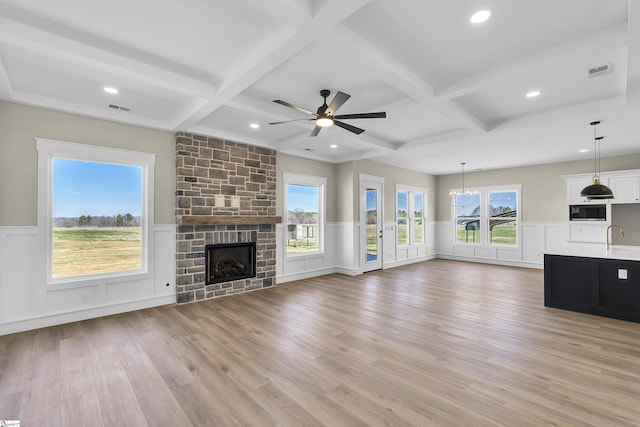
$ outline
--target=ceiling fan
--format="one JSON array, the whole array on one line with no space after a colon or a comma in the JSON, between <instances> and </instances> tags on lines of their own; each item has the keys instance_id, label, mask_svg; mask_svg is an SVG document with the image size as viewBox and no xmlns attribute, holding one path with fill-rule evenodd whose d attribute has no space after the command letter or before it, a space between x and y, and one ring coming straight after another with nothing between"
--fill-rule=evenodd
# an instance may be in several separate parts
<instances>
[{"instance_id":1,"label":"ceiling fan","mask_svg":"<svg viewBox=\"0 0 640 427\"><path fill-rule=\"evenodd\" d=\"M314 118L292 120L268 123L272 125L302 121L315 121L316 125L309 136L316 137L323 127L327 127L335 125L358 135L364 132L364 129L353 126L343 122L340 120L348 119L386 118L386 112L361 113L353 114L335 115L336 112L351 96L339 90L329 105L327 105L327 98L330 94L330 90L324 89L319 92L324 99L324 103L318 108L316 113L282 100L274 100L274 102L307 114Z\"/></svg>"}]
</instances>

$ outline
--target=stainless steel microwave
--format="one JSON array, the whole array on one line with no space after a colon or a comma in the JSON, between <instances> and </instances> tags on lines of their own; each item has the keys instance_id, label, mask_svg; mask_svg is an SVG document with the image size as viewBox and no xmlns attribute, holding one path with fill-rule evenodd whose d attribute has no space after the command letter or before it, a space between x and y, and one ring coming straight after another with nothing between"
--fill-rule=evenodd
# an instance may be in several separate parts
<instances>
[{"instance_id":1,"label":"stainless steel microwave","mask_svg":"<svg viewBox=\"0 0 640 427\"><path fill-rule=\"evenodd\" d=\"M569 205L569 219L572 221L606 221L606 205L602 204L596 205Z\"/></svg>"}]
</instances>

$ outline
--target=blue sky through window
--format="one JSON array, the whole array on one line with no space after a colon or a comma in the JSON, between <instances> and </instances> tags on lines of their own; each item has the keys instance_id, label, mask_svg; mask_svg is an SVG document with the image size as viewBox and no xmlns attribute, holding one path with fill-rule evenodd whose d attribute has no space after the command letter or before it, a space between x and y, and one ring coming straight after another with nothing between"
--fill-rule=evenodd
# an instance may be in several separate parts
<instances>
[{"instance_id":1,"label":"blue sky through window","mask_svg":"<svg viewBox=\"0 0 640 427\"><path fill-rule=\"evenodd\" d=\"M317 213L319 210L319 188L316 186L310 186L291 184L287 184L287 210L291 210L300 209L305 212L313 212Z\"/></svg>"},{"instance_id":2,"label":"blue sky through window","mask_svg":"<svg viewBox=\"0 0 640 427\"><path fill-rule=\"evenodd\" d=\"M493 193L489 193L489 204L494 207L508 207L512 210L516 210L516 204L517 200L515 192L497 192Z\"/></svg>"},{"instance_id":3,"label":"blue sky through window","mask_svg":"<svg viewBox=\"0 0 640 427\"><path fill-rule=\"evenodd\" d=\"M140 216L142 212L142 167L54 158L53 163L53 217L78 217L82 215L101 216L109 216L128 213L134 216Z\"/></svg>"}]
</instances>

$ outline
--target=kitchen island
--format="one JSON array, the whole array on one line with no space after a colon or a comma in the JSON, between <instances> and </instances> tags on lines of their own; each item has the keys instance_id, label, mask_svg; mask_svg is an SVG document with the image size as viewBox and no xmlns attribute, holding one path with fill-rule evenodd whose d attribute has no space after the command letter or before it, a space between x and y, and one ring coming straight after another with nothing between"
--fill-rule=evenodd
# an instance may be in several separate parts
<instances>
[{"instance_id":1,"label":"kitchen island","mask_svg":"<svg viewBox=\"0 0 640 427\"><path fill-rule=\"evenodd\" d=\"M617 246L606 250L603 244L602 251L592 256L573 256L553 254L544 254L544 302L545 306L632 321L640 323L640 247L630 246L625 247Z\"/></svg>"}]
</instances>

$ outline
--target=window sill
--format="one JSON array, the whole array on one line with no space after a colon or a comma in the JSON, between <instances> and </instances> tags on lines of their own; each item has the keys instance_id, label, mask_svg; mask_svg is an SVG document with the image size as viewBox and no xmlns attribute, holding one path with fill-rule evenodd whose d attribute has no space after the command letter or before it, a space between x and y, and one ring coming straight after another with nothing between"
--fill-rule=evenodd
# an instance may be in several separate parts
<instances>
[{"instance_id":1,"label":"window sill","mask_svg":"<svg viewBox=\"0 0 640 427\"><path fill-rule=\"evenodd\" d=\"M139 270L131 270L133 271L96 275L87 275L54 279L49 279L47 282L47 290L59 290L83 287L99 286L111 283L133 282L136 281L145 280L149 278L149 273Z\"/></svg>"}]
</instances>

